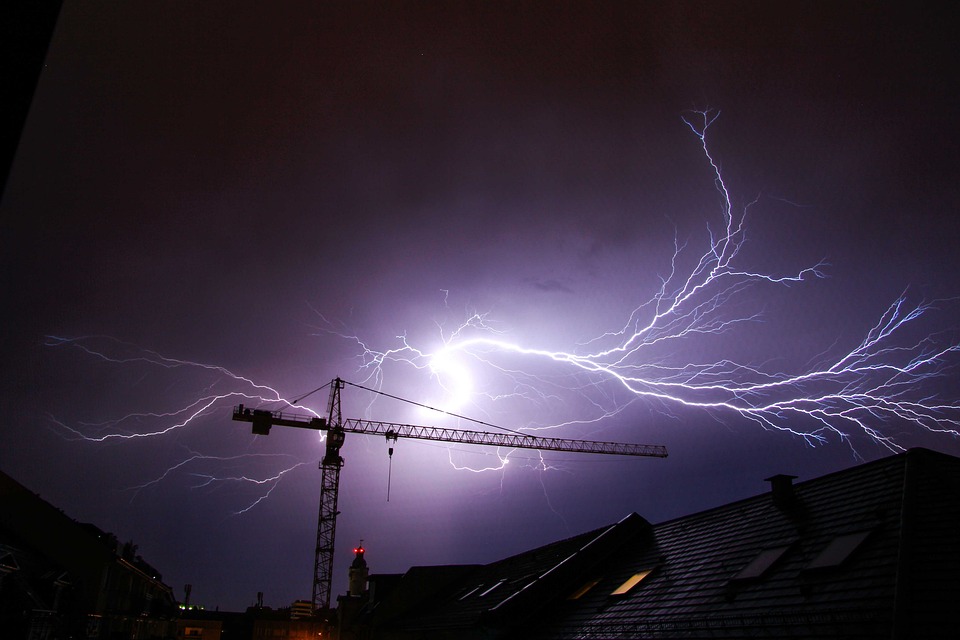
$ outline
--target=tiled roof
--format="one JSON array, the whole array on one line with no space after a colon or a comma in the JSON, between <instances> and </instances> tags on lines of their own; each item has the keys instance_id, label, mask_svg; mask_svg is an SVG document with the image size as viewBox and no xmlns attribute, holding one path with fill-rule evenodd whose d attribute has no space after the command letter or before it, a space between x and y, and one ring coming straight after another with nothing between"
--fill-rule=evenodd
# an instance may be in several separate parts
<instances>
[{"instance_id":1,"label":"tiled roof","mask_svg":"<svg viewBox=\"0 0 960 640\"><path fill-rule=\"evenodd\" d=\"M633 513L621 522L554 543L483 566L450 568L468 569L460 579L441 590L432 589L425 585L423 578L442 568L413 567L387 597L375 605L376 615L368 622L379 628L387 627L397 630L400 634L429 635L452 629L496 628L515 625L519 620L528 619L546 603L566 595L566 589L577 582L582 573L603 562L626 542L642 536L644 531L649 531L649 523ZM409 600L411 593L422 594L432 592L415 607L399 607L398 599Z\"/></svg>"},{"instance_id":2,"label":"tiled roof","mask_svg":"<svg viewBox=\"0 0 960 640\"><path fill-rule=\"evenodd\" d=\"M609 637L698 638L798 635L802 637L890 637L894 625L898 590L913 592L903 584L905 546L956 563L958 536L952 527L960 504L960 494L944 482L930 481L929 476L958 478L959 459L923 450L913 451L795 485L793 504L778 507L770 493L656 525L653 544L623 552L588 595L555 611L559 624L547 625L544 637L605 638ZM959 593L951 574L938 571L933 560L925 565L911 564L930 591ZM648 579L624 597L610 597L615 588L639 569L654 569ZM904 539L904 523L924 529L926 540ZM936 503L933 509L919 502Z\"/></svg>"},{"instance_id":3,"label":"tiled roof","mask_svg":"<svg viewBox=\"0 0 960 640\"><path fill-rule=\"evenodd\" d=\"M789 476L774 477L775 491L652 526L635 513L615 524L474 569L440 595L383 623L398 637L632 638L803 637L922 637L936 637L960 597L960 539L953 523L960 520L960 458L918 449L791 486Z\"/></svg>"}]
</instances>

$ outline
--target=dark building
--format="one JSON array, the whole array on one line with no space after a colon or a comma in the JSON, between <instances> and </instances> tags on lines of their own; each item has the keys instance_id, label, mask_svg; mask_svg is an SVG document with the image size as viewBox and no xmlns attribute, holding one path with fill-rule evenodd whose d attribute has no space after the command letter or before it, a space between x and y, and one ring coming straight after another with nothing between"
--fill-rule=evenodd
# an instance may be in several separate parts
<instances>
[{"instance_id":1,"label":"dark building","mask_svg":"<svg viewBox=\"0 0 960 640\"><path fill-rule=\"evenodd\" d=\"M3 638L39 640L74 637L119 640L130 638L144 640L173 638L175 634L176 603L170 588L162 582L160 574L139 556L131 543L119 544L116 537L92 525L78 523L0 471L0 634Z\"/></svg>"},{"instance_id":2,"label":"dark building","mask_svg":"<svg viewBox=\"0 0 960 640\"><path fill-rule=\"evenodd\" d=\"M194 610L184 611L177 623L177 640L321 640L330 636L328 623L320 618L295 612L290 607L274 610L267 607L250 607L244 612L229 612Z\"/></svg>"},{"instance_id":3,"label":"dark building","mask_svg":"<svg viewBox=\"0 0 960 640\"><path fill-rule=\"evenodd\" d=\"M177 620L177 640L220 640L223 636L225 626L229 628L232 619L239 618L241 614L230 614L217 611L210 612L199 609L185 609ZM242 627L241 623L237 623L233 626ZM235 636L240 637L241 633Z\"/></svg>"},{"instance_id":4,"label":"dark building","mask_svg":"<svg viewBox=\"0 0 960 640\"><path fill-rule=\"evenodd\" d=\"M760 637L841 638L955 638L960 632L954 609L960 602L960 459L927 450L915 450L801 483L786 475L771 477L771 492L653 526L635 513L614 524L483 566L417 567L398 577L370 577L371 592L342 625L341 637L402 639L451 638L735 638Z\"/></svg>"}]
</instances>

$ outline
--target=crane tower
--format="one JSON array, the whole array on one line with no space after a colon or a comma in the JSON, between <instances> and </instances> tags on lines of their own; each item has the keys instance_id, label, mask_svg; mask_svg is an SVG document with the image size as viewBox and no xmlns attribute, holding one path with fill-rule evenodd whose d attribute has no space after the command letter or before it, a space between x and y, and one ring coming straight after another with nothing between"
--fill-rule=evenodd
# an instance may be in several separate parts
<instances>
[{"instance_id":1,"label":"crane tower","mask_svg":"<svg viewBox=\"0 0 960 640\"><path fill-rule=\"evenodd\" d=\"M389 442L404 438L456 443L539 450L628 456L667 457L667 449L662 446L543 437L517 433L501 433L433 427L342 418L340 392L346 383L338 377L331 381L327 418L306 415L247 408L240 404L233 412L233 420L252 422L252 433L259 435L269 435L271 426L287 426L326 432L326 451L320 463L321 485L313 586L313 611L330 608L339 481L344 459L339 455L347 432L383 436Z\"/></svg>"}]
</instances>

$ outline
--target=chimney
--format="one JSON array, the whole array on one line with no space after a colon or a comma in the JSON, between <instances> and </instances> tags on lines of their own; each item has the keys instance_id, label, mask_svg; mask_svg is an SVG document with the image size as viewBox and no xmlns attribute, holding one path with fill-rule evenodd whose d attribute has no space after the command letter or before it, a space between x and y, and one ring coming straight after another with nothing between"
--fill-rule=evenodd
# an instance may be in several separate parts
<instances>
[{"instance_id":1,"label":"chimney","mask_svg":"<svg viewBox=\"0 0 960 640\"><path fill-rule=\"evenodd\" d=\"M764 479L771 483L771 493L774 504L781 509L795 506L797 500L792 482L797 476L782 474L778 474Z\"/></svg>"}]
</instances>

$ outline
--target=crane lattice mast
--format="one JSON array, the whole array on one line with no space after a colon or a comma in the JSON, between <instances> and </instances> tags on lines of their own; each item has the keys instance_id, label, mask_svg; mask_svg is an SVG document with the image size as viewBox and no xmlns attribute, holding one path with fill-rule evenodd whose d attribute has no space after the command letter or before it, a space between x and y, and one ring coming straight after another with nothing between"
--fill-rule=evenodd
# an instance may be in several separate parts
<instances>
[{"instance_id":1,"label":"crane lattice mast","mask_svg":"<svg viewBox=\"0 0 960 640\"><path fill-rule=\"evenodd\" d=\"M251 422L253 434L268 435L272 425L302 428L326 432L326 450L320 465L322 473L313 588L313 606L315 611L330 608L339 481L343 460L339 453L347 432L383 436L389 441L403 438L526 449L612 455L667 457L667 450L664 446L543 437L518 433L501 433L433 427L354 419L342 420L340 394L345 382L339 378L332 380L327 418L306 415L245 408L242 404L234 409L233 420Z\"/></svg>"}]
</instances>

